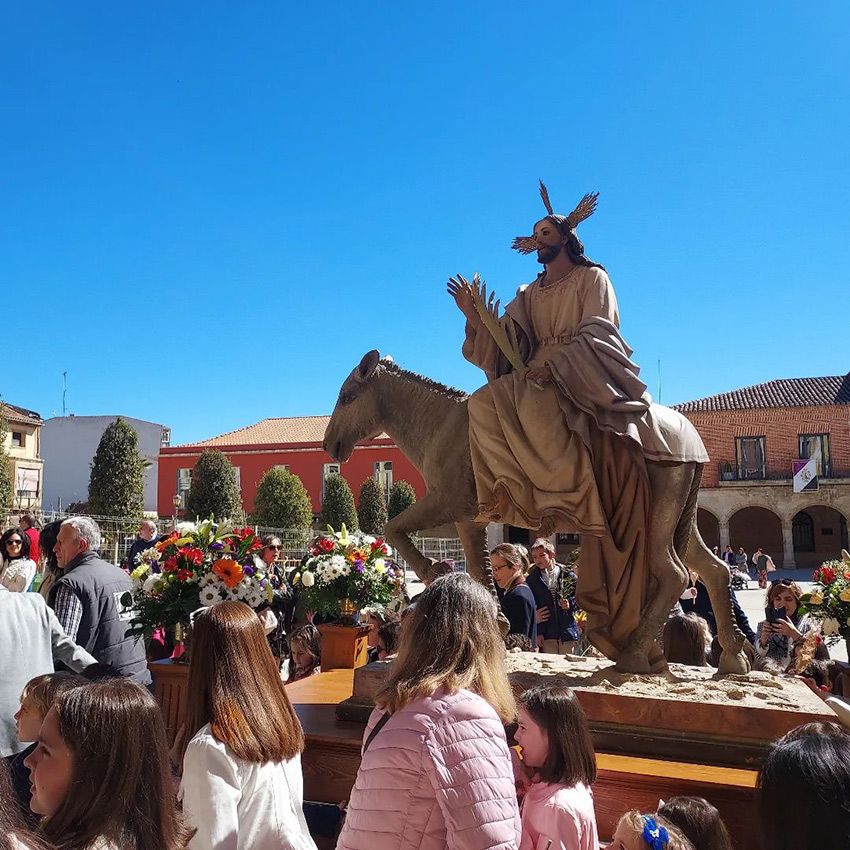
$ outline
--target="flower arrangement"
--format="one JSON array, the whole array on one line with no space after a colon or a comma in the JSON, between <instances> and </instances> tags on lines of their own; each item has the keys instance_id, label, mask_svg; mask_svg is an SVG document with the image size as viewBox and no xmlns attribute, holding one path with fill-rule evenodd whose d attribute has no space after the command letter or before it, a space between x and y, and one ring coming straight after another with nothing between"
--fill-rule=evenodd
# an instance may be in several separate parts
<instances>
[{"instance_id":1,"label":"flower arrangement","mask_svg":"<svg viewBox=\"0 0 850 850\"><path fill-rule=\"evenodd\" d=\"M132 570L133 591L122 596L122 603L133 615L130 633L149 635L157 628L188 624L191 614L198 609L228 599L241 601L256 609L272 599L272 588L261 561L255 555L263 546L251 528L237 528L226 522L216 524L212 518L196 523L180 523L174 531L140 556L138 565Z\"/></svg>"},{"instance_id":2,"label":"flower arrangement","mask_svg":"<svg viewBox=\"0 0 850 850\"><path fill-rule=\"evenodd\" d=\"M815 585L810 592L804 593L801 598L800 611L821 623L822 633L827 643L835 643L841 636L850 641L850 555L843 550L841 560L832 560L824 562L814 573L813 578Z\"/></svg>"},{"instance_id":3,"label":"flower arrangement","mask_svg":"<svg viewBox=\"0 0 850 850\"><path fill-rule=\"evenodd\" d=\"M292 576L292 584L303 594L308 608L321 613L338 616L347 605L353 604L357 610L372 604L387 605L404 584L404 570L389 560L393 550L381 539L360 533L349 532L344 524L338 533L329 526L327 534L315 538L299 569Z\"/></svg>"}]
</instances>

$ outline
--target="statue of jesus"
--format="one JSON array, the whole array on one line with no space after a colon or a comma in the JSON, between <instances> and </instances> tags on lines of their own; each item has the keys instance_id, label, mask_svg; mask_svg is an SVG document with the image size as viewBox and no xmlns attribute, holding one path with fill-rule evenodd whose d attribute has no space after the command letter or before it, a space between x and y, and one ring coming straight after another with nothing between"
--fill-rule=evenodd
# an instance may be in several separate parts
<instances>
[{"instance_id":1,"label":"statue of jesus","mask_svg":"<svg viewBox=\"0 0 850 850\"><path fill-rule=\"evenodd\" d=\"M616 297L605 268L587 257L575 227L594 212L597 196L588 194L569 216L554 214L544 185L540 191L549 214L535 224L532 236L515 238L513 247L523 253L535 252L543 270L531 284L521 286L505 311L514 324L525 370L514 369L481 320L475 306L473 286L461 277L450 279L447 289L466 318L465 358L485 371L489 381L469 399L469 435L479 508L478 522L495 521L535 530L545 536L557 531L583 534L577 602L588 613L588 637L609 658L616 659L639 622L648 592L648 525L651 503L646 461L708 461L700 439L671 439L670 427L659 427L650 397L620 331Z\"/></svg>"}]
</instances>

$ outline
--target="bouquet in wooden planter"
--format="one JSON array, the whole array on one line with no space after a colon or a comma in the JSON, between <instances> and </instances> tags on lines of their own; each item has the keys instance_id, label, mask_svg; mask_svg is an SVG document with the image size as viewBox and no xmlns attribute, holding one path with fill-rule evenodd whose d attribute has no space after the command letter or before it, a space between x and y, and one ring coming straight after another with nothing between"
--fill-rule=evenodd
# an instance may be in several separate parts
<instances>
[{"instance_id":1,"label":"bouquet in wooden planter","mask_svg":"<svg viewBox=\"0 0 850 850\"><path fill-rule=\"evenodd\" d=\"M328 533L315 539L301 565L292 575L292 584L305 599L308 609L352 621L356 620L356 614L364 607L374 604L387 605L395 594L402 590L404 583L404 570L389 560L393 550L381 539L357 532L349 532L344 525L338 533L329 527Z\"/></svg>"},{"instance_id":2,"label":"bouquet in wooden planter","mask_svg":"<svg viewBox=\"0 0 850 850\"><path fill-rule=\"evenodd\" d=\"M824 562L813 574L814 587L810 591L801 595L800 612L808 615L821 624L821 632L827 643L834 643L842 637L850 644L850 554L843 550L841 560L832 560Z\"/></svg>"},{"instance_id":3,"label":"bouquet in wooden planter","mask_svg":"<svg viewBox=\"0 0 850 850\"><path fill-rule=\"evenodd\" d=\"M180 523L171 534L141 554L138 565L131 573L134 589L123 596L121 602L132 617L130 634L149 636L157 628L185 627L189 624L191 613L227 599L240 601L256 609L272 599L272 587L266 574L263 562L255 555L263 546L251 528L238 528L227 522L217 523L212 518L196 523Z\"/></svg>"}]
</instances>

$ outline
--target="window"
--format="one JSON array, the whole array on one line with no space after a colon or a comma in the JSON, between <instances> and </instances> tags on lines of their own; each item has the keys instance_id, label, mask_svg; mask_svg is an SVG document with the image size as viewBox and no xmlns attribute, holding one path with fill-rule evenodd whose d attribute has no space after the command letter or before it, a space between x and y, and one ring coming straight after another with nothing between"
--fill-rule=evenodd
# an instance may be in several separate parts
<instances>
[{"instance_id":1,"label":"window","mask_svg":"<svg viewBox=\"0 0 850 850\"><path fill-rule=\"evenodd\" d=\"M180 498L181 502L180 508L186 509L188 495L191 487L192 468L182 468L177 470L177 494Z\"/></svg>"},{"instance_id":2,"label":"window","mask_svg":"<svg viewBox=\"0 0 850 850\"><path fill-rule=\"evenodd\" d=\"M571 533L557 533L556 538L557 545L580 545L580 535Z\"/></svg>"},{"instance_id":3,"label":"window","mask_svg":"<svg viewBox=\"0 0 850 850\"><path fill-rule=\"evenodd\" d=\"M766 475L765 464L765 436L757 437L736 437L736 453L738 472L739 480L764 479Z\"/></svg>"},{"instance_id":4,"label":"window","mask_svg":"<svg viewBox=\"0 0 850 850\"><path fill-rule=\"evenodd\" d=\"M161 447L170 447L171 433L170 429L166 428L161 428Z\"/></svg>"},{"instance_id":5,"label":"window","mask_svg":"<svg viewBox=\"0 0 850 850\"><path fill-rule=\"evenodd\" d=\"M799 459L806 459L817 458L816 467L817 475L823 477L830 477L830 450L828 434L800 434L799 439Z\"/></svg>"},{"instance_id":6,"label":"window","mask_svg":"<svg viewBox=\"0 0 850 850\"><path fill-rule=\"evenodd\" d=\"M815 551L814 533L814 524L811 515L805 512L800 512L794 518L792 524L793 547L795 552L811 552Z\"/></svg>"},{"instance_id":7,"label":"window","mask_svg":"<svg viewBox=\"0 0 850 850\"><path fill-rule=\"evenodd\" d=\"M40 470L37 468L27 468L19 467L16 471L16 477L15 488L18 496L25 499L34 499L38 498L40 479Z\"/></svg>"},{"instance_id":8,"label":"window","mask_svg":"<svg viewBox=\"0 0 850 850\"><path fill-rule=\"evenodd\" d=\"M25 446L25 436L23 432L13 431L11 433L11 444L13 447L24 448Z\"/></svg>"},{"instance_id":9,"label":"window","mask_svg":"<svg viewBox=\"0 0 850 850\"><path fill-rule=\"evenodd\" d=\"M385 496L388 500L393 481L392 461L378 461L373 464L373 476L383 487Z\"/></svg>"},{"instance_id":10,"label":"window","mask_svg":"<svg viewBox=\"0 0 850 850\"><path fill-rule=\"evenodd\" d=\"M323 465L321 495L322 501L324 501L325 495L325 483L330 475L340 475L340 463L328 463Z\"/></svg>"}]
</instances>

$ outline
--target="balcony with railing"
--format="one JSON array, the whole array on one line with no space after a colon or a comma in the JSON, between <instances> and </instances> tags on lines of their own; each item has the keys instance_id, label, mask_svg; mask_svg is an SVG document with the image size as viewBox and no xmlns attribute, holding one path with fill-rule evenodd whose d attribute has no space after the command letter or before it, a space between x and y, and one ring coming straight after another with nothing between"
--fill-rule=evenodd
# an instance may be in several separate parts
<instances>
[{"instance_id":1,"label":"balcony with railing","mask_svg":"<svg viewBox=\"0 0 850 850\"><path fill-rule=\"evenodd\" d=\"M728 483L741 482L752 484L757 484L761 482L782 481L790 482L792 478L791 469L787 466L766 464L760 468L748 467L733 460L725 460L718 463L718 479L721 485ZM821 481L850 478L850 468L837 468L833 463L826 463L819 477Z\"/></svg>"}]
</instances>

